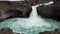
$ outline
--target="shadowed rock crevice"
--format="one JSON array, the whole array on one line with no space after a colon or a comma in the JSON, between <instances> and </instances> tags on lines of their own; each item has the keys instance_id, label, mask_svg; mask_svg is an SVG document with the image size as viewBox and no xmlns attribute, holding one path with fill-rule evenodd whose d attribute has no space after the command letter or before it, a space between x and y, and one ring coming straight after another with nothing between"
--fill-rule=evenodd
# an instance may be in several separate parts
<instances>
[{"instance_id":1,"label":"shadowed rock crevice","mask_svg":"<svg viewBox=\"0 0 60 34\"><path fill-rule=\"evenodd\" d=\"M25 12L22 10L11 10L7 12L6 13L10 15L8 18L29 18L31 12L30 9L28 13L28 11L26 12L25 10Z\"/></svg>"}]
</instances>

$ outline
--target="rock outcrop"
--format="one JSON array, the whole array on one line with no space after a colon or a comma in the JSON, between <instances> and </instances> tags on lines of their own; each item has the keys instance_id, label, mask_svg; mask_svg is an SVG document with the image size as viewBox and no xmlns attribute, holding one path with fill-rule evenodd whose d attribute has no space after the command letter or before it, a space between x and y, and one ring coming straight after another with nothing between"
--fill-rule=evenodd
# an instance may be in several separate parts
<instances>
[{"instance_id":1,"label":"rock outcrop","mask_svg":"<svg viewBox=\"0 0 60 34\"><path fill-rule=\"evenodd\" d=\"M9 18L10 18L14 17L12 18L19 17L24 18L28 18L32 10L31 6L27 6L29 5L23 2L24 1L12 2L4 1L0 1L0 22L5 20Z\"/></svg>"},{"instance_id":2,"label":"rock outcrop","mask_svg":"<svg viewBox=\"0 0 60 34\"><path fill-rule=\"evenodd\" d=\"M58 21L60 21L60 5L57 5L55 2L54 4L48 5L44 5L37 7L37 9L38 15L39 15L44 18L52 19Z\"/></svg>"},{"instance_id":3,"label":"rock outcrop","mask_svg":"<svg viewBox=\"0 0 60 34\"><path fill-rule=\"evenodd\" d=\"M0 30L0 34L14 34L12 30L13 29L7 28L1 28ZM17 33L15 34L19 34L21 33Z\"/></svg>"}]
</instances>

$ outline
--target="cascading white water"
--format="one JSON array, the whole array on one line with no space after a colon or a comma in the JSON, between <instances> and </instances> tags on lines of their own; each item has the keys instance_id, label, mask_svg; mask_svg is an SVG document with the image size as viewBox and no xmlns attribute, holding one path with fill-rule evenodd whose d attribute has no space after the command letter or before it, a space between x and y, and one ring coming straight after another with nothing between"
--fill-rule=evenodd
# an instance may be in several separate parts
<instances>
[{"instance_id":1,"label":"cascading white water","mask_svg":"<svg viewBox=\"0 0 60 34\"><path fill-rule=\"evenodd\" d=\"M39 4L39 5L33 6L32 7L32 11L30 15L30 19L29 17L27 25L31 27L33 26L37 27L35 26L39 27L43 27L42 26L50 27L52 25L50 24L49 24L42 19L41 16L38 16L37 11L37 7L40 5L41 5L43 4ZM44 5L48 5L53 4L53 1L48 2L50 3L45 3ZM48 25L49 26L47 26L47 25Z\"/></svg>"},{"instance_id":2,"label":"cascading white water","mask_svg":"<svg viewBox=\"0 0 60 34\"><path fill-rule=\"evenodd\" d=\"M39 16L38 17L37 11L37 7L36 6L32 6L32 11L30 15L30 19L29 17L27 25L29 27L35 26L33 27L42 27L42 26L50 27L51 25L46 22ZM49 26L47 26L47 25L48 25Z\"/></svg>"}]
</instances>

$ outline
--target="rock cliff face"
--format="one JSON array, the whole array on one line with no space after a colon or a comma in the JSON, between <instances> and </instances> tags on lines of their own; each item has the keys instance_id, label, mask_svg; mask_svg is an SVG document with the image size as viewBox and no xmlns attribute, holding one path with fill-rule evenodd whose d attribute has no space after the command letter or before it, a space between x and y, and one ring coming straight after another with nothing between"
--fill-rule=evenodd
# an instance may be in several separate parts
<instances>
[{"instance_id":1,"label":"rock cliff face","mask_svg":"<svg viewBox=\"0 0 60 34\"><path fill-rule=\"evenodd\" d=\"M53 31L49 31L41 32L38 34L60 34L60 29L56 29Z\"/></svg>"},{"instance_id":2,"label":"rock cliff face","mask_svg":"<svg viewBox=\"0 0 60 34\"><path fill-rule=\"evenodd\" d=\"M40 16L47 18L52 18L54 15L54 11L53 13L52 8L55 6L51 5L46 6L48 5L42 5L44 6L39 6L37 9L38 15L42 15Z\"/></svg>"},{"instance_id":3,"label":"rock cliff face","mask_svg":"<svg viewBox=\"0 0 60 34\"><path fill-rule=\"evenodd\" d=\"M10 10L9 6L9 2L0 2L0 21L4 20L7 16L8 18L8 14L5 14L6 11Z\"/></svg>"},{"instance_id":4,"label":"rock cliff face","mask_svg":"<svg viewBox=\"0 0 60 34\"><path fill-rule=\"evenodd\" d=\"M11 2L5 1L7 2L1 1L0 2L0 22L6 19L10 18L14 17L12 18L19 17L24 18L28 18L32 10L31 6L30 6L22 1L15 2Z\"/></svg>"},{"instance_id":5,"label":"rock cliff face","mask_svg":"<svg viewBox=\"0 0 60 34\"><path fill-rule=\"evenodd\" d=\"M56 3L49 5L44 5L37 7L37 9L38 15L39 15L44 18L52 19L58 21L60 21L60 4L58 4L59 2L57 1L54 2ZM57 3L57 2L58 2L58 3Z\"/></svg>"}]
</instances>

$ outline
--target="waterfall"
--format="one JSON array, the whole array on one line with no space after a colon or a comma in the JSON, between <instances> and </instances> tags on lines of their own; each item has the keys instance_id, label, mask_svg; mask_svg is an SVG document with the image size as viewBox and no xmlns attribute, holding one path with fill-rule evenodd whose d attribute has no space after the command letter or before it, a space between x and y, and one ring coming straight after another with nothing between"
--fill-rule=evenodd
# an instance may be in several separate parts
<instances>
[{"instance_id":1,"label":"waterfall","mask_svg":"<svg viewBox=\"0 0 60 34\"><path fill-rule=\"evenodd\" d=\"M42 16L38 16L37 11L37 7L39 6L35 5L37 6L32 6L32 11L29 18L17 18L17 21L12 24L12 29L15 25L16 27L14 28L19 28L21 25L21 27L29 29L29 28L36 27L42 27L42 26L51 27L51 24L48 23L44 21L45 20L40 17ZM10 28L10 25L9 26ZM47 26L47 25L48 25L49 26Z\"/></svg>"},{"instance_id":2,"label":"waterfall","mask_svg":"<svg viewBox=\"0 0 60 34\"><path fill-rule=\"evenodd\" d=\"M11 24L9 23L11 25L7 25L13 29L15 26L15 28L19 28L21 25L21 27L29 29L29 28L36 27L42 27L42 26L51 27L51 24L44 21L45 20L40 17L42 16L38 16L37 12L37 8L39 5L43 5L41 4L34 6L32 6L32 11L29 18L16 18L17 21ZM49 5L51 3L53 3L51 2L49 3L47 4ZM45 4L46 6L46 3ZM49 26L47 26L47 25L48 25Z\"/></svg>"},{"instance_id":3,"label":"waterfall","mask_svg":"<svg viewBox=\"0 0 60 34\"><path fill-rule=\"evenodd\" d=\"M32 11L29 18L16 18L14 19L15 21L14 23L13 20L8 20L4 22L2 24L0 24L1 25L1 27L9 27L13 29L13 32L22 33L22 34L24 33L24 34L33 34L35 32L35 34L36 34L37 31L39 32L46 31L46 30L48 31L48 30L53 30L56 27L56 24L53 23L51 24L51 23L46 22L43 18L41 18L41 16L38 16L38 14L37 14L37 8L39 5L42 5L42 4L40 4L35 6L32 6ZM51 2L47 4L46 2L44 5L49 5L51 3L52 4L53 2ZM3 25L4 23L5 25ZM5 26L5 25L7 25ZM52 26L52 25L54 25ZM35 27L33 28L33 27ZM36 29L34 30L34 29ZM31 32L29 33L29 32ZM39 27L39 28L38 27ZM51 28L51 29L50 28ZM53 28L53 29L52 28ZM38 31L39 30L39 31ZM33 33L32 32L33 32Z\"/></svg>"},{"instance_id":4,"label":"waterfall","mask_svg":"<svg viewBox=\"0 0 60 34\"><path fill-rule=\"evenodd\" d=\"M33 27L31 26L38 27L42 27L42 26L51 27L51 24L48 23L44 21L45 20L40 17L42 16L38 16L37 11L37 7L40 5L40 6L43 4L40 4L35 6L32 6L32 11L30 15L30 18L28 19L28 23L27 23L29 27ZM53 1L48 2L50 3L44 3L44 5L48 5L53 4ZM48 25L49 26L47 26L47 25Z\"/></svg>"},{"instance_id":5,"label":"waterfall","mask_svg":"<svg viewBox=\"0 0 60 34\"><path fill-rule=\"evenodd\" d=\"M37 10L35 6L32 6L32 11L30 15L30 18L38 17Z\"/></svg>"},{"instance_id":6,"label":"waterfall","mask_svg":"<svg viewBox=\"0 0 60 34\"><path fill-rule=\"evenodd\" d=\"M35 26L33 27L42 27L42 26L50 27L51 25L44 21L41 17L42 16L38 16L37 11L37 6L32 6L32 11L30 15L30 19L29 17L27 25L29 27ZM47 26L47 25L48 25L49 26Z\"/></svg>"}]
</instances>

